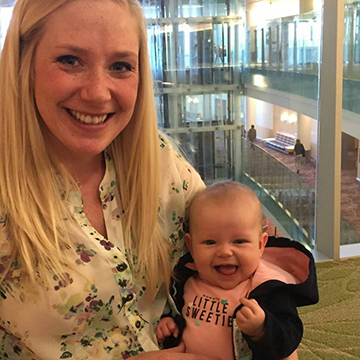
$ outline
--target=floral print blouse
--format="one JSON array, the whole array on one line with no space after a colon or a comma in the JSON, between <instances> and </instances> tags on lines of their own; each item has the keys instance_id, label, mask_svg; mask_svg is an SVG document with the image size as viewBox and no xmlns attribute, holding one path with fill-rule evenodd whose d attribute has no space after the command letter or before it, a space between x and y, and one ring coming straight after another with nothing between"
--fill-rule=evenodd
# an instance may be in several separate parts
<instances>
[{"instance_id":1,"label":"floral print blouse","mask_svg":"<svg viewBox=\"0 0 360 360\"><path fill-rule=\"evenodd\" d=\"M72 192L71 201L77 222L76 228L71 230L75 247L72 257L78 271L68 269L67 277L69 281L66 286L54 275L52 288L47 289L37 298L23 291L21 284L21 271L15 261L0 287L0 358L17 360L90 359L126 359L139 353L158 349L154 329L165 308L167 296L163 291L159 292L153 303L149 304L144 296L146 289L144 281L134 276L127 260L128 252L124 247L122 228L122 211L115 187L116 177L113 162L106 153L106 172L99 189L107 232L107 239L99 234L90 224L83 210L81 195L77 191ZM169 142L160 136L162 175L162 188L160 212L165 221L165 227L170 241L181 248L184 244L183 222L186 208L193 195L204 185L199 176L189 164L173 150ZM4 271L11 252L11 241L6 231L6 220L3 219L0 235L0 274ZM174 261L181 256L177 252L172 254Z\"/></svg>"}]
</instances>

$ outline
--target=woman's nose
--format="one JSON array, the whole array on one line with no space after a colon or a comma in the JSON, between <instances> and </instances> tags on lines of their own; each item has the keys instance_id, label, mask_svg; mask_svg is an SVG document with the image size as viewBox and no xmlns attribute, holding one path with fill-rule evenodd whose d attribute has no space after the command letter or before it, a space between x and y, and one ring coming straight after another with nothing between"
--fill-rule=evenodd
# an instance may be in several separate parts
<instances>
[{"instance_id":1,"label":"woman's nose","mask_svg":"<svg viewBox=\"0 0 360 360\"><path fill-rule=\"evenodd\" d=\"M99 71L92 71L88 73L88 76L84 79L84 83L81 88L80 95L82 99L86 101L97 102L105 102L111 100L111 92L108 83L108 79L105 72Z\"/></svg>"}]
</instances>

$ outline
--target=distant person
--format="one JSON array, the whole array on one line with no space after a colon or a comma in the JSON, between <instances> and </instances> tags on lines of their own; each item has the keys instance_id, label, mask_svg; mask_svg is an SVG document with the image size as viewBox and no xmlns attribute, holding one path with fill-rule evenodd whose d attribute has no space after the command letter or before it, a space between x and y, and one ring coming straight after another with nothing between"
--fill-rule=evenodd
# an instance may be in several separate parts
<instances>
[{"instance_id":1,"label":"distant person","mask_svg":"<svg viewBox=\"0 0 360 360\"><path fill-rule=\"evenodd\" d=\"M224 57L226 54L226 48L222 47L223 46L218 46L214 45L214 64L217 64L219 59L219 61L221 65L224 61Z\"/></svg>"},{"instance_id":2,"label":"distant person","mask_svg":"<svg viewBox=\"0 0 360 360\"><path fill-rule=\"evenodd\" d=\"M215 45L214 46L214 64L216 64L219 58L220 59L220 63L221 61L219 53L219 47Z\"/></svg>"},{"instance_id":3,"label":"distant person","mask_svg":"<svg viewBox=\"0 0 360 360\"><path fill-rule=\"evenodd\" d=\"M250 148L253 149L254 149L254 145L253 143L256 139L257 135L256 130L254 125L251 125L251 127L248 132L248 135L247 136L251 143Z\"/></svg>"},{"instance_id":4,"label":"distant person","mask_svg":"<svg viewBox=\"0 0 360 360\"><path fill-rule=\"evenodd\" d=\"M176 346L176 341L183 341L187 352L219 358L223 360L246 359L297 359L297 348L303 335L303 326L295 307L316 303L318 299L314 261L312 255L299 243L282 238L268 238L268 234L264 231L262 222L263 216L261 204L254 192L247 187L235 182L223 182L211 186L195 195L189 209L190 229L185 238L190 252L182 257L175 271L175 284L172 295L181 315L162 317L156 331L159 342L165 341L165 346Z\"/></svg>"},{"instance_id":5,"label":"distant person","mask_svg":"<svg viewBox=\"0 0 360 360\"><path fill-rule=\"evenodd\" d=\"M297 139L294 147L295 165L296 173L299 174L300 172L301 166L303 161L303 157L305 157L305 149L303 145L300 141L300 139Z\"/></svg>"}]
</instances>

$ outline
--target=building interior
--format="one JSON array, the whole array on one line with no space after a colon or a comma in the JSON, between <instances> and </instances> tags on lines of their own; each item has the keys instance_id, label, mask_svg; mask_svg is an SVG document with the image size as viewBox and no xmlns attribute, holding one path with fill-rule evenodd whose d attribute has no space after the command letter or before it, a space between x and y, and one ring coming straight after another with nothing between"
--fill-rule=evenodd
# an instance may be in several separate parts
<instances>
[{"instance_id":1,"label":"building interior","mask_svg":"<svg viewBox=\"0 0 360 360\"><path fill-rule=\"evenodd\" d=\"M148 23L148 44L154 79L159 128L172 137L207 184L222 179L231 179L244 183L252 188L260 199L270 224L269 231L282 234L302 243L315 253L317 260L360 255L360 2L352 0L333 1L307 0L141 0ZM0 0L0 40L2 46L15 0ZM305 154L298 174L295 168L293 149L297 138L305 146ZM258 133L253 144L246 136L252 124ZM340 31L343 35L328 44L327 37L333 36L331 31ZM331 66L339 70L333 80L326 71L333 73ZM341 9L334 12L333 3L341 3ZM333 30L329 24L334 23L334 16L339 25ZM342 108L331 108L339 103Z\"/></svg>"}]
</instances>

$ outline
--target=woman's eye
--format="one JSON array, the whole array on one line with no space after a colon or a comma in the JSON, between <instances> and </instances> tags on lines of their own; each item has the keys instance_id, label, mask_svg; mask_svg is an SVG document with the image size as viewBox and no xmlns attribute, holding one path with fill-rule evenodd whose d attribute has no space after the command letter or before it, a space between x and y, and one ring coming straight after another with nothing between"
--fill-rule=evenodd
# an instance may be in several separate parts
<instances>
[{"instance_id":1,"label":"woman's eye","mask_svg":"<svg viewBox=\"0 0 360 360\"><path fill-rule=\"evenodd\" d=\"M111 66L111 70L115 71L116 72L122 72L131 71L133 69L131 65L129 63L123 62L116 62Z\"/></svg>"},{"instance_id":2,"label":"woman's eye","mask_svg":"<svg viewBox=\"0 0 360 360\"><path fill-rule=\"evenodd\" d=\"M79 64L77 57L70 55L65 55L57 58L57 60L58 62L67 66L75 66Z\"/></svg>"}]
</instances>

